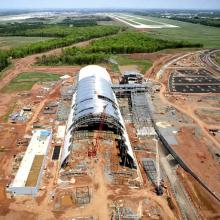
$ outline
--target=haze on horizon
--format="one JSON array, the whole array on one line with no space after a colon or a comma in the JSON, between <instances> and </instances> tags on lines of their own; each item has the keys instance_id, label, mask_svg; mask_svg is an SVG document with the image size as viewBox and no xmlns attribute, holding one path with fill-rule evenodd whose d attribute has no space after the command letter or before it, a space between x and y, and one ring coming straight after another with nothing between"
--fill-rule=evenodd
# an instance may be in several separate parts
<instances>
[{"instance_id":1,"label":"haze on horizon","mask_svg":"<svg viewBox=\"0 0 220 220\"><path fill-rule=\"evenodd\" d=\"M220 0L181 0L183 1L175 0L134 0L93 0L82 0L78 1L74 0L42 0L38 1L30 0L15 0L5 1L1 0L0 9L74 9L79 8L77 9L84 8L92 9L99 8L115 8L113 9L131 8L138 9L136 8L147 9L204 9L220 9Z\"/></svg>"}]
</instances>

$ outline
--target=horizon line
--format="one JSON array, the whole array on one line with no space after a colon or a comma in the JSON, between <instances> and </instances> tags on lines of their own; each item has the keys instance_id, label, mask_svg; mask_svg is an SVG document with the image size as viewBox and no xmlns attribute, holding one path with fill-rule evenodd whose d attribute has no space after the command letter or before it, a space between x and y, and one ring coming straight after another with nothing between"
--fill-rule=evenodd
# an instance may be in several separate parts
<instances>
[{"instance_id":1,"label":"horizon line","mask_svg":"<svg viewBox=\"0 0 220 220\"><path fill-rule=\"evenodd\" d=\"M47 8L0 8L0 11L7 10L13 10L17 11L24 10L193 10L210 11L208 10L216 11L220 11L220 7L219 9L213 8L206 8L208 9L200 8L142 8L124 7L119 8L109 7L104 7L88 8L84 7L74 8L70 8L54 7L51 7Z\"/></svg>"}]
</instances>

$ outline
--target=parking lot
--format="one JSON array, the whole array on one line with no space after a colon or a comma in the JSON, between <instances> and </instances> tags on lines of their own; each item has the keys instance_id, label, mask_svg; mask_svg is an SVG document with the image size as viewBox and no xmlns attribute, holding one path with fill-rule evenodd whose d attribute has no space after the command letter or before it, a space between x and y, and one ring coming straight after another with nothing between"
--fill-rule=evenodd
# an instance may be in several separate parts
<instances>
[{"instance_id":1,"label":"parking lot","mask_svg":"<svg viewBox=\"0 0 220 220\"><path fill-rule=\"evenodd\" d=\"M172 73L171 74L169 78L169 88L170 92L193 93L220 93L220 79L218 79L212 76L210 72L204 69L193 70L189 69L182 69L180 70L176 70Z\"/></svg>"},{"instance_id":2,"label":"parking lot","mask_svg":"<svg viewBox=\"0 0 220 220\"><path fill-rule=\"evenodd\" d=\"M211 84L209 83L215 84L219 84L220 82L220 80L218 79L216 79L212 77L208 77L204 76L205 77L201 76L203 77L175 77L172 79L172 83L179 84L199 84L197 83L206 84Z\"/></svg>"}]
</instances>

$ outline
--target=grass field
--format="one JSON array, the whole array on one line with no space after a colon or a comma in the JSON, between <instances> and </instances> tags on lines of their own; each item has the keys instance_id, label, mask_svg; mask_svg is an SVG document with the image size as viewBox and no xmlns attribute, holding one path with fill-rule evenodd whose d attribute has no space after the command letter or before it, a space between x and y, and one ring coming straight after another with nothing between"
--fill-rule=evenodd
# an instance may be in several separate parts
<instances>
[{"instance_id":1,"label":"grass field","mask_svg":"<svg viewBox=\"0 0 220 220\"><path fill-rule=\"evenodd\" d=\"M139 71L143 74L145 74L146 71L152 66L152 62L149 60L142 60L132 59L128 57L125 55L121 56L119 55L117 56L113 56L112 58L117 61L118 65L121 66L131 65L135 65L137 66ZM113 66L113 71L119 70L119 68L114 65Z\"/></svg>"},{"instance_id":2,"label":"grass field","mask_svg":"<svg viewBox=\"0 0 220 220\"><path fill-rule=\"evenodd\" d=\"M21 74L14 79L7 85L2 89L2 92L9 93L22 91L26 91L31 89L35 83L37 83L49 81L55 81L59 80L59 75L54 74L50 73L31 72L30 72L26 72Z\"/></svg>"},{"instance_id":3,"label":"grass field","mask_svg":"<svg viewBox=\"0 0 220 220\"><path fill-rule=\"evenodd\" d=\"M201 43L203 44L205 48L216 48L220 47L220 28L211 27L202 25L189 23L178 21L168 19L164 19L152 17L147 17L141 16L144 18L148 18L157 21L167 23L173 25L180 26L177 28L171 28L157 29L153 29L148 33L152 36L163 39L170 40L182 40L187 41L193 43Z\"/></svg>"},{"instance_id":4,"label":"grass field","mask_svg":"<svg viewBox=\"0 0 220 220\"><path fill-rule=\"evenodd\" d=\"M14 64L10 64L9 66L4 69L5 70L0 71L0 80L4 78L6 75L8 70L12 68L13 66L14 68Z\"/></svg>"},{"instance_id":5,"label":"grass field","mask_svg":"<svg viewBox=\"0 0 220 220\"><path fill-rule=\"evenodd\" d=\"M97 23L98 25L102 25L106 26L107 25L112 26L127 27L127 25L120 22L114 21L98 21Z\"/></svg>"},{"instance_id":6,"label":"grass field","mask_svg":"<svg viewBox=\"0 0 220 220\"><path fill-rule=\"evenodd\" d=\"M42 37L44 38L40 37L22 37L14 36L16 37L12 36L14 37L9 36L11 37L0 37L0 49L8 49L17 47L32 43L46 40L50 39L52 38Z\"/></svg>"},{"instance_id":7,"label":"grass field","mask_svg":"<svg viewBox=\"0 0 220 220\"><path fill-rule=\"evenodd\" d=\"M134 21L142 23L148 25L158 25L158 23L156 22L151 21L151 20L137 19L133 19Z\"/></svg>"}]
</instances>

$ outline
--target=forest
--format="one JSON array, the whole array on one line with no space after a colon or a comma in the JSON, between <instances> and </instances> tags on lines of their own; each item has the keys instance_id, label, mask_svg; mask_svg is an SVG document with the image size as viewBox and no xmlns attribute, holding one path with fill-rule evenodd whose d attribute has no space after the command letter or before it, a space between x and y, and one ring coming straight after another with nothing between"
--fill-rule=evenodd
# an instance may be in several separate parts
<instances>
[{"instance_id":1,"label":"forest","mask_svg":"<svg viewBox=\"0 0 220 220\"><path fill-rule=\"evenodd\" d=\"M75 43L109 35L115 34L119 32L122 28L111 26L105 26L83 27L76 27L72 28L68 27L62 27L56 26L32 29L27 29L24 25L23 29L17 31L21 33L17 36L40 36L45 37L43 36L58 37L55 39L51 39L44 41L33 43L20 47L15 48L8 50L4 50L0 51L0 71L5 68L8 64L8 58L10 57L15 58L19 58L27 56L32 54L44 52L53 49L68 46ZM13 34L17 34L16 32Z\"/></svg>"},{"instance_id":2,"label":"forest","mask_svg":"<svg viewBox=\"0 0 220 220\"><path fill-rule=\"evenodd\" d=\"M67 18L65 19L61 22L58 24L67 25L72 25L76 27L94 26L98 25L99 20L100 21L111 21L113 20L109 17L99 16L85 16L81 17L76 19L77 18Z\"/></svg>"},{"instance_id":3,"label":"forest","mask_svg":"<svg viewBox=\"0 0 220 220\"><path fill-rule=\"evenodd\" d=\"M206 10L208 11L188 10L168 10L165 12L164 10L160 10L156 11L152 10L153 11L141 11L143 12L138 11L134 12L134 14L144 16L148 16L162 18L168 18L172 20L182 21L183 22L187 22L191 23L204 25L214 27L220 27L220 12L217 10L212 11Z\"/></svg>"},{"instance_id":4,"label":"forest","mask_svg":"<svg viewBox=\"0 0 220 220\"><path fill-rule=\"evenodd\" d=\"M158 39L148 36L147 33L133 32L121 32L116 35L107 37L101 39L93 40L89 46L82 48L78 48L74 47L72 48L68 48L63 51L62 55L58 56L43 56L38 58L38 64L43 65L58 65L67 64L71 65L76 64L87 64L104 62L109 58L111 54L120 54L143 53L149 53L158 51L164 49L173 48L202 47L202 45L198 43L196 44L192 44L187 42L181 41L171 41Z\"/></svg>"},{"instance_id":5,"label":"forest","mask_svg":"<svg viewBox=\"0 0 220 220\"><path fill-rule=\"evenodd\" d=\"M198 16L195 16L191 18L185 17L181 17L176 16L169 18L171 19L185 22L189 22L191 23L205 25L207 26L220 27L220 18L216 19L215 17L215 19L209 18L202 18Z\"/></svg>"},{"instance_id":6,"label":"forest","mask_svg":"<svg viewBox=\"0 0 220 220\"><path fill-rule=\"evenodd\" d=\"M44 52L53 49L68 46L75 43L92 39L109 35L116 34L120 29L121 28L110 26L94 26L96 27L72 28L70 35L66 34L62 35L65 36L60 38L48 40L31 44L19 48L13 49L9 52L10 56L14 58L17 58L26 56L31 54ZM60 33L60 34L64 33L61 28L56 28L58 29L52 29L50 33L51 35L55 35L56 33ZM47 33L49 33L47 29L46 28L46 34L44 34L45 32L41 32L43 37L44 36L48 34Z\"/></svg>"},{"instance_id":7,"label":"forest","mask_svg":"<svg viewBox=\"0 0 220 220\"><path fill-rule=\"evenodd\" d=\"M2 51L0 51L0 71L7 67L8 66L10 62L9 61L9 57L7 53Z\"/></svg>"}]
</instances>

